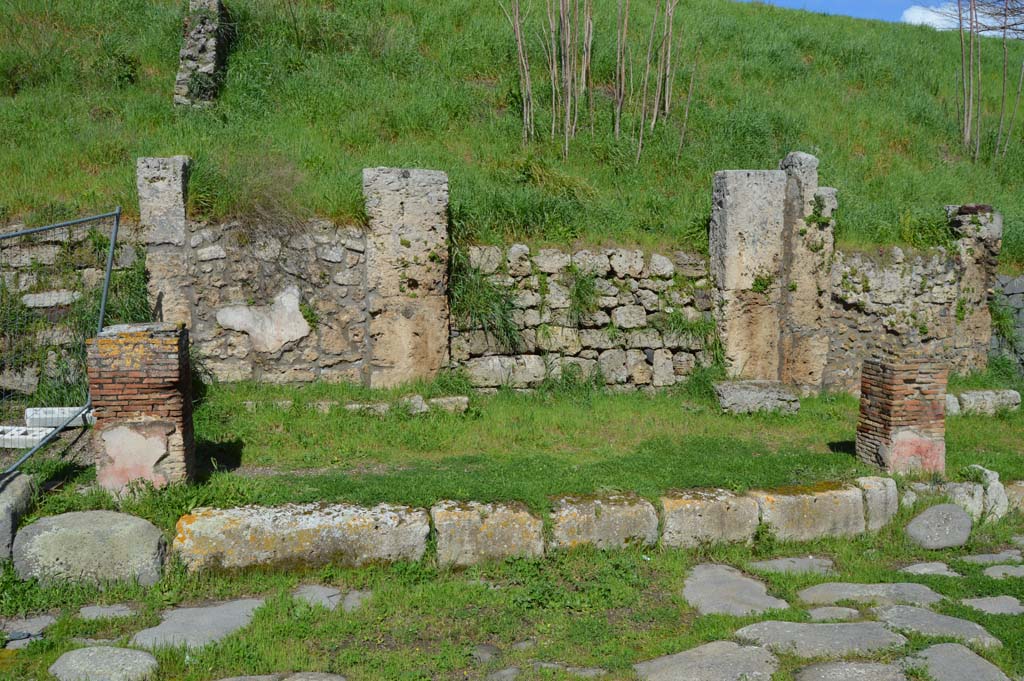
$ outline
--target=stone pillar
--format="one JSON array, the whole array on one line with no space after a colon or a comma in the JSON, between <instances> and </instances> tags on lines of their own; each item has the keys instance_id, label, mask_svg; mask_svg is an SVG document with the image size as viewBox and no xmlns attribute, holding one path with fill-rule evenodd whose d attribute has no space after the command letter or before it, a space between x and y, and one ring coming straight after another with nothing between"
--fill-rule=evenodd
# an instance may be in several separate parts
<instances>
[{"instance_id":1,"label":"stone pillar","mask_svg":"<svg viewBox=\"0 0 1024 681\"><path fill-rule=\"evenodd\" d=\"M951 229L958 238L956 245L958 261L962 268L953 315L955 320L951 335L951 346L946 349L953 361L953 369L962 374L986 366L992 338L992 322L989 305L990 299L998 285L997 274L999 255L1001 251L1003 228L1003 216L988 205L946 206Z\"/></svg>"},{"instance_id":2,"label":"stone pillar","mask_svg":"<svg viewBox=\"0 0 1024 681\"><path fill-rule=\"evenodd\" d=\"M932 472L945 473L945 398L949 370L945 364L927 357L913 357L901 358L891 354L879 353L864 362L862 373L860 411L856 439L856 455L863 462L880 467L891 473Z\"/></svg>"},{"instance_id":3,"label":"stone pillar","mask_svg":"<svg viewBox=\"0 0 1024 681\"><path fill-rule=\"evenodd\" d=\"M730 373L736 378L776 380L779 374L780 285L784 251L783 243L787 173L780 171L721 171L714 174L713 203L709 235L710 267L717 290L717 316L720 334Z\"/></svg>"},{"instance_id":4,"label":"stone pillar","mask_svg":"<svg viewBox=\"0 0 1024 681\"><path fill-rule=\"evenodd\" d=\"M795 152L788 155L779 166L787 175L783 246L784 250L780 289L781 305L781 323L779 347L779 381L800 389L806 394L818 392L821 388L829 347L828 325L830 321L830 264L834 250L833 213L837 207L836 190L818 187L818 158L805 153Z\"/></svg>"},{"instance_id":5,"label":"stone pillar","mask_svg":"<svg viewBox=\"0 0 1024 681\"><path fill-rule=\"evenodd\" d=\"M414 379L433 377L448 362L449 314L447 291L448 253L447 227L449 194L447 174L437 171L388 168L373 168L363 170L363 187L369 224L366 241L368 325L367 370L366 383L373 388L391 387Z\"/></svg>"},{"instance_id":6,"label":"stone pillar","mask_svg":"<svg viewBox=\"0 0 1024 681\"><path fill-rule=\"evenodd\" d=\"M158 487L190 478L194 472L194 444L191 399L191 382L187 331L182 325L167 323L110 326L88 342L88 378L96 422L93 433L98 482L102 487L116 493L135 480L146 480Z\"/></svg>"},{"instance_id":7,"label":"stone pillar","mask_svg":"<svg viewBox=\"0 0 1024 681\"><path fill-rule=\"evenodd\" d=\"M146 261L149 274L148 288L150 304L155 319L185 325L190 328L192 323L192 282L188 272L189 266L188 230L186 212L188 177L191 159L185 155L166 158L139 158L137 162L137 182L142 240L146 247Z\"/></svg>"},{"instance_id":8,"label":"stone pillar","mask_svg":"<svg viewBox=\"0 0 1024 681\"><path fill-rule=\"evenodd\" d=\"M174 104L181 106L208 106L215 100L218 93L223 72L224 57L221 36L221 25L225 14L220 0L189 0L189 9L184 21L184 35L179 57L179 66L174 89Z\"/></svg>"}]
</instances>

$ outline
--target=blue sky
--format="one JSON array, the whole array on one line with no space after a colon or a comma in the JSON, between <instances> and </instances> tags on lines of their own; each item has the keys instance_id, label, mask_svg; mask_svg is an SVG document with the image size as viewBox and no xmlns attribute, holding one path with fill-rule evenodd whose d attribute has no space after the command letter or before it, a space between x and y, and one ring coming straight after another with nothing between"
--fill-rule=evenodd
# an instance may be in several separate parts
<instances>
[{"instance_id":1,"label":"blue sky","mask_svg":"<svg viewBox=\"0 0 1024 681\"><path fill-rule=\"evenodd\" d=\"M761 0L766 3L779 6L835 14L839 14L857 17L879 19L890 21L900 21L904 11L914 5L938 5L942 4L941 0L930 2L919 0L915 2L907 0Z\"/></svg>"}]
</instances>

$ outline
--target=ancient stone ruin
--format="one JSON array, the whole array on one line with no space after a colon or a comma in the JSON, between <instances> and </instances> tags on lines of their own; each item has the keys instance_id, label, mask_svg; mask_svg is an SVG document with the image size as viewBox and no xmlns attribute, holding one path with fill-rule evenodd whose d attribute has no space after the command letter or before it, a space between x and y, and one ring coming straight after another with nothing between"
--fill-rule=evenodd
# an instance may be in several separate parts
<instances>
[{"instance_id":1,"label":"ancient stone ruin","mask_svg":"<svg viewBox=\"0 0 1024 681\"><path fill-rule=\"evenodd\" d=\"M948 363L922 355L902 357L889 354L881 354L866 361L863 366L859 417L856 440L856 457L868 464L878 466L891 473L945 473L945 426L946 386L949 374Z\"/></svg>"},{"instance_id":2,"label":"ancient stone ruin","mask_svg":"<svg viewBox=\"0 0 1024 681\"><path fill-rule=\"evenodd\" d=\"M88 342L88 376L96 423L92 433L99 485L118 494L132 481L144 480L158 487L188 479L194 472L194 449L191 382L187 331L181 324L166 323L112 326Z\"/></svg>"},{"instance_id":3,"label":"ancient stone ruin","mask_svg":"<svg viewBox=\"0 0 1024 681\"><path fill-rule=\"evenodd\" d=\"M189 6L184 22L184 37L179 57L179 66L174 89L174 104L180 106L209 106L215 99L220 89L226 50L224 30L225 10L220 0L189 0Z\"/></svg>"}]
</instances>

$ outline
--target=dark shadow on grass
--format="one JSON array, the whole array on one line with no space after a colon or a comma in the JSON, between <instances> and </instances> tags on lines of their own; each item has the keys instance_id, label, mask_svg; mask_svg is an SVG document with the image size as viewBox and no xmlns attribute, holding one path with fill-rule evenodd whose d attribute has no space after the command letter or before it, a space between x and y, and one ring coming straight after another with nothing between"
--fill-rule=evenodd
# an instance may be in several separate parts
<instances>
[{"instance_id":1,"label":"dark shadow on grass","mask_svg":"<svg viewBox=\"0 0 1024 681\"><path fill-rule=\"evenodd\" d=\"M831 442L827 444L828 447L831 452L839 454L846 454L852 456L856 456L855 445L855 441L850 440L846 441Z\"/></svg>"},{"instance_id":2,"label":"dark shadow on grass","mask_svg":"<svg viewBox=\"0 0 1024 681\"><path fill-rule=\"evenodd\" d=\"M241 440L237 439L225 442L214 442L201 440L196 443L196 482L206 482L214 472L235 470L241 466L244 445Z\"/></svg>"}]
</instances>

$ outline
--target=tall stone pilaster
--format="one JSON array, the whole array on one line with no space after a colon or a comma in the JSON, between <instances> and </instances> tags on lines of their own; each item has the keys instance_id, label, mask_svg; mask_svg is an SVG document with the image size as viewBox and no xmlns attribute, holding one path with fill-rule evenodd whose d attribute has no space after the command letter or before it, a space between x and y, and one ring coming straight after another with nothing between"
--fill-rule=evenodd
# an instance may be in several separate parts
<instances>
[{"instance_id":1,"label":"tall stone pilaster","mask_svg":"<svg viewBox=\"0 0 1024 681\"><path fill-rule=\"evenodd\" d=\"M148 288L150 304L155 319L192 327L192 281L189 275L189 251L186 212L188 177L191 159L185 155L166 158L139 158L137 162L137 182L142 240L145 245L149 277Z\"/></svg>"},{"instance_id":2,"label":"tall stone pilaster","mask_svg":"<svg viewBox=\"0 0 1024 681\"><path fill-rule=\"evenodd\" d=\"M363 187L369 225L366 239L368 326L366 383L373 388L389 387L418 378L432 378L448 362L449 312L447 291L449 254L447 228L449 195L447 174L438 171L385 168L372 168L363 170Z\"/></svg>"}]
</instances>

